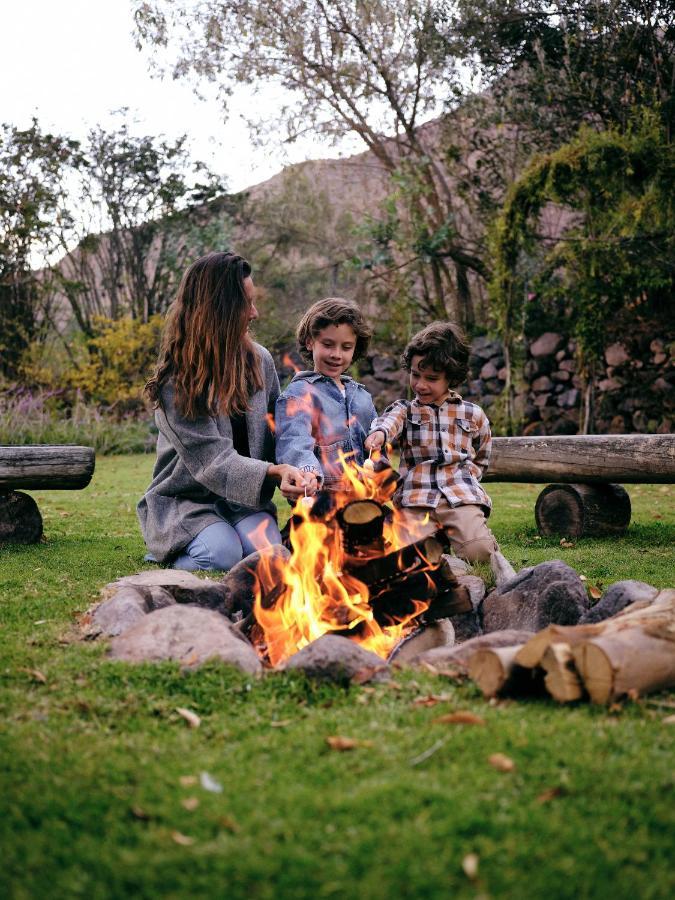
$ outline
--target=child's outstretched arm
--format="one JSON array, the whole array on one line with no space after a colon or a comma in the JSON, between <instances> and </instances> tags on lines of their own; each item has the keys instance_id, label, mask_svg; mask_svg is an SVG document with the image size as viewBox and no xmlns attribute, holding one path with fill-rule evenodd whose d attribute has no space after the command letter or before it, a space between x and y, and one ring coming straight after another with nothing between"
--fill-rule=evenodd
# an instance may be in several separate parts
<instances>
[{"instance_id":1,"label":"child's outstretched arm","mask_svg":"<svg viewBox=\"0 0 675 900\"><path fill-rule=\"evenodd\" d=\"M475 455L473 462L478 469L477 477L480 479L484 475L489 463L492 445L492 439L490 425L489 421L485 413L482 413L478 431L473 439L473 444Z\"/></svg>"},{"instance_id":2,"label":"child's outstretched arm","mask_svg":"<svg viewBox=\"0 0 675 900\"><path fill-rule=\"evenodd\" d=\"M275 407L276 457L277 463L287 463L315 477L316 481L309 486L309 492L313 493L316 489L318 482L323 479L322 468L314 452L315 444L313 425L314 408L311 395L304 387L294 389L289 386L277 399Z\"/></svg>"},{"instance_id":3,"label":"child's outstretched arm","mask_svg":"<svg viewBox=\"0 0 675 900\"><path fill-rule=\"evenodd\" d=\"M381 448L385 442L391 441L398 436L401 432L407 416L407 401L399 400L388 406L382 416L374 418L370 427L370 432L364 443L366 449L370 451Z\"/></svg>"}]
</instances>

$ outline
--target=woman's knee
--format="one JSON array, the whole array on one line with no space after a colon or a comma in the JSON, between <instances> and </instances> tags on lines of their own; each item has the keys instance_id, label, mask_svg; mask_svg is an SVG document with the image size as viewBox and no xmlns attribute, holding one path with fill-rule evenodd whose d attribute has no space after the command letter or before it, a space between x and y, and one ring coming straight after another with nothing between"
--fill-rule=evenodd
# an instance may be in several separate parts
<instances>
[{"instance_id":1,"label":"woman's knee","mask_svg":"<svg viewBox=\"0 0 675 900\"><path fill-rule=\"evenodd\" d=\"M174 562L174 568L191 571L212 569L224 571L228 571L242 559L244 555L242 544L234 528L225 521L208 526L194 539L190 543Z\"/></svg>"},{"instance_id":2,"label":"woman's knee","mask_svg":"<svg viewBox=\"0 0 675 900\"><path fill-rule=\"evenodd\" d=\"M239 521L235 527L245 556L256 551L282 542L281 535L276 521L271 514L263 512L250 515Z\"/></svg>"}]
</instances>

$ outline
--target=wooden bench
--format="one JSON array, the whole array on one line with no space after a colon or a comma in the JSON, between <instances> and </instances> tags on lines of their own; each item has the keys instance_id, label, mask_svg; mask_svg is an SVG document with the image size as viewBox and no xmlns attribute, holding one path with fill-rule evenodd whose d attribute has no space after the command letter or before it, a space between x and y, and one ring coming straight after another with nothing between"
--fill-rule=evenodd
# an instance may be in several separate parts
<instances>
[{"instance_id":1,"label":"wooden bench","mask_svg":"<svg viewBox=\"0 0 675 900\"><path fill-rule=\"evenodd\" d=\"M64 445L38 445L12 446L0 445L0 542L35 543L41 539L43 531L42 517L34 499L17 489L34 490L54 489L71 490L85 488L91 480L95 465L95 451L91 447Z\"/></svg>"},{"instance_id":2,"label":"wooden bench","mask_svg":"<svg viewBox=\"0 0 675 900\"><path fill-rule=\"evenodd\" d=\"M535 517L539 532L544 535L558 534L570 537L610 535L624 533L630 521L631 513L630 497L621 484L642 483L675 483L675 434L655 435L633 434L629 435L602 435L535 437L498 437L493 439L493 452L484 482L508 481L530 483L549 483L536 500Z\"/></svg>"}]
</instances>

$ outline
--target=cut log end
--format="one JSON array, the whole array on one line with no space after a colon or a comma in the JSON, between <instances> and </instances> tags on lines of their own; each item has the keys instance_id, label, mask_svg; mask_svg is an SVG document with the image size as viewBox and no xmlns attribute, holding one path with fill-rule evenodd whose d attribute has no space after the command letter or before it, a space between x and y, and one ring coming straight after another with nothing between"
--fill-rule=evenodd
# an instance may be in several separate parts
<instances>
[{"instance_id":1,"label":"cut log end","mask_svg":"<svg viewBox=\"0 0 675 900\"><path fill-rule=\"evenodd\" d=\"M548 645L542 659L542 666L546 673L545 678L545 685L548 692L559 702L564 703L579 700L583 695L583 689L581 681L575 669L572 651L569 644L558 642Z\"/></svg>"},{"instance_id":2,"label":"cut log end","mask_svg":"<svg viewBox=\"0 0 675 900\"><path fill-rule=\"evenodd\" d=\"M624 488L616 484L553 484L547 486L539 495L535 508L535 519L539 531L543 536L559 535L567 537L598 536L614 535L624 533L630 521L631 509L630 498Z\"/></svg>"},{"instance_id":3,"label":"cut log end","mask_svg":"<svg viewBox=\"0 0 675 900\"><path fill-rule=\"evenodd\" d=\"M39 542L43 533L43 524L41 515L34 499L28 495L17 491L11 491L0 495L0 542L30 544Z\"/></svg>"}]
</instances>

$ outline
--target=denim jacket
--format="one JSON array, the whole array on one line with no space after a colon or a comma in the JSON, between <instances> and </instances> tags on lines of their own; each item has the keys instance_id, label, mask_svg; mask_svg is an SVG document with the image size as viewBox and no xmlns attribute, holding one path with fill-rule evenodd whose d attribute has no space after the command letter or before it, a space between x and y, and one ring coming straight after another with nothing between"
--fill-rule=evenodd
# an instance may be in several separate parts
<instances>
[{"instance_id":1,"label":"denim jacket","mask_svg":"<svg viewBox=\"0 0 675 900\"><path fill-rule=\"evenodd\" d=\"M276 462L290 464L306 471L314 471L323 481L323 488L339 489L342 472L339 461L339 450L362 466L365 458L364 442L376 413L371 396L365 387L346 375L340 377L346 392L344 396L332 379L314 371L298 372L276 401L275 423L276 433Z\"/></svg>"}]
</instances>

